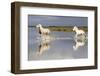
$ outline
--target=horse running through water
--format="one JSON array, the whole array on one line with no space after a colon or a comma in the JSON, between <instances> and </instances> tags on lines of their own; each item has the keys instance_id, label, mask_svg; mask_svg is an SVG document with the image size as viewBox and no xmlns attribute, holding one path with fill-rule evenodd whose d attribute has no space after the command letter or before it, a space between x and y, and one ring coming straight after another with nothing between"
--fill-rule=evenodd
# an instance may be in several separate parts
<instances>
[{"instance_id":1,"label":"horse running through water","mask_svg":"<svg viewBox=\"0 0 100 76\"><path fill-rule=\"evenodd\" d=\"M46 28L43 28L41 24L37 24L39 25L36 25L36 28L38 29L38 33L42 36L51 34L50 33L50 30Z\"/></svg>"},{"instance_id":2,"label":"horse running through water","mask_svg":"<svg viewBox=\"0 0 100 76\"><path fill-rule=\"evenodd\" d=\"M73 31L75 31L76 32L75 37L74 41L75 39L75 45L73 47L74 50L77 50L80 46L84 46L86 41L87 41L87 39L86 34L84 30L78 29L78 27L74 26Z\"/></svg>"},{"instance_id":3,"label":"horse running through water","mask_svg":"<svg viewBox=\"0 0 100 76\"><path fill-rule=\"evenodd\" d=\"M78 28L79 27L74 26L73 31L77 32L76 33L75 37L76 36L77 37L79 35L86 35L85 31Z\"/></svg>"}]
</instances>

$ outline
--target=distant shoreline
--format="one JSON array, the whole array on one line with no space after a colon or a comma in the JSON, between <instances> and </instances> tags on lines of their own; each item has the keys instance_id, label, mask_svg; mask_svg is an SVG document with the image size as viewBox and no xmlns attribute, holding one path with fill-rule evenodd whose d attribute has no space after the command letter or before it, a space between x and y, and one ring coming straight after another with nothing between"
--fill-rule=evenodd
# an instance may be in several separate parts
<instances>
[{"instance_id":1,"label":"distant shoreline","mask_svg":"<svg viewBox=\"0 0 100 76\"><path fill-rule=\"evenodd\" d=\"M74 26L44 26L44 28L47 28L51 30L52 31L59 31L68 32L72 32L74 30L72 30ZM84 30L86 33L88 30L87 26L77 26L78 28ZM34 27L35 28L37 27L33 26L27 26L30 28Z\"/></svg>"}]
</instances>

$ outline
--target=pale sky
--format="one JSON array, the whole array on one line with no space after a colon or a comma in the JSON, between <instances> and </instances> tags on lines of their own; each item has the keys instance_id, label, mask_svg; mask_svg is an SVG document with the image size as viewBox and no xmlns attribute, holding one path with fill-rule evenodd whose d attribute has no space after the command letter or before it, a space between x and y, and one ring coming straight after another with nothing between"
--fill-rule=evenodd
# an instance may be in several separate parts
<instances>
[{"instance_id":1,"label":"pale sky","mask_svg":"<svg viewBox=\"0 0 100 76\"><path fill-rule=\"evenodd\" d=\"M86 17L78 17L64 16L56 16L42 15L28 15L28 25L30 26L34 26L38 24L40 24L48 26L48 25L51 26L55 26L53 25L58 26L76 26L74 25L79 26L87 26L88 22L88 18Z\"/></svg>"}]
</instances>

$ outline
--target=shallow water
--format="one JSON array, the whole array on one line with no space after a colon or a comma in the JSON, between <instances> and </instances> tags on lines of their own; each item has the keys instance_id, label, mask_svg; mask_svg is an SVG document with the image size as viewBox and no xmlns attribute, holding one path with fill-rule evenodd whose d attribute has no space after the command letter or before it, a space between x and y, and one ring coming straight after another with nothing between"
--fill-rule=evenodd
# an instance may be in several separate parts
<instances>
[{"instance_id":1,"label":"shallow water","mask_svg":"<svg viewBox=\"0 0 100 76\"><path fill-rule=\"evenodd\" d=\"M55 59L53 60L58 59L74 59L87 58L88 56L88 50L87 50L88 48L87 43L83 42L79 42L75 41L73 37L74 37L74 33L72 32L59 32L55 31L57 32L52 31L50 35L51 36L47 36L43 37L48 39L44 40L41 40L38 33L35 28L31 27L29 27L28 30L28 60L51 60ZM78 46L78 44L81 44L81 46Z\"/></svg>"}]
</instances>

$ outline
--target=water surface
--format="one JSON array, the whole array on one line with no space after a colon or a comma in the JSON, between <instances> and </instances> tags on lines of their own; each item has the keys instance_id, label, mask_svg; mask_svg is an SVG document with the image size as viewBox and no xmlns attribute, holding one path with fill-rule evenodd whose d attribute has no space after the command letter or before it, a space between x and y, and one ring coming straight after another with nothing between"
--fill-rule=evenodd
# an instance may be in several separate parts
<instances>
[{"instance_id":1,"label":"water surface","mask_svg":"<svg viewBox=\"0 0 100 76\"><path fill-rule=\"evenodd\" d=\"M47 38L50 38L47 40L41 40L38 33L35 28L31 27L29 27L28 30L28 60L49 60L64 59L74 59L87 58L88 56L88 50L87 43L84 44L84 45L76 47L78 46L76 45L83 42L75 42L74 38L72 37L74 37L74 33L72 32L62 32L52 31L49 37L47 35ZM44 37L46 38L46 36Z\"/></svg>"}]
</instances>

